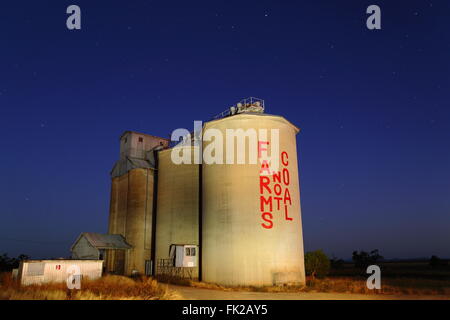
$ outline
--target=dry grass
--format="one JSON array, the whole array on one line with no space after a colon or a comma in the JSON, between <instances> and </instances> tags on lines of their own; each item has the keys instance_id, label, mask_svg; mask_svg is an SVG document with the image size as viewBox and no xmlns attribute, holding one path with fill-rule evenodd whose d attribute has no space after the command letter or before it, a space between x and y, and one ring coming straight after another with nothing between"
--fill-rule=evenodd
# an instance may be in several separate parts
<instances>
[{"instance_id":1,"label":"dry grass","mask_svg":"<svg viewBox=\"0 0 450 320\"><path fill-rule=\"evenodd\" d=\"M160 275L156 277L159 282L175 285L193 287L205 289L217 290L226 291L237 291L238 287L229 287L223 286L216 284L204 282L197 281L184 278L175 277L169 276L162 276ZM240 289L245 290L244 287L239 287Z\"/></svg>"},{"instance_id":2,"label":"dry grass","mask_svg":"<svg viewBox=\"0 0 450 320\"><path fill-rule=\"evenodd\" d=\"M450 280L416 279L406 278L382 279L382 288L379 290L371 290L367 288L366 279L358 277L331 277L323 279L307 279L306 285L302 286L273 286L253 287L249 286L229 287L208 283L174 278L161 280L173 284L206 289L226 291L268 292L274 293L279 292L318 292L341 293L366 294L413 295L446 295L450 296Z\"/></svg>"},{"instance_id":3,"label":"dry grass","mask_svg":"<svg viewBox=\"0 0 450 320\"><path fill-rule=\"evenodd\" d=\"M68 290L64 283L54 283L21 287L11 279L10 273L0 274L0 299L21 300L159 300L170 300L181 299L176 291L170 290L166 284L162 284L153 278L143 278L135 280L121 276L106 276L97 280L82 280L82 290ZM273 293L282 292L324 292L368 294L417 295L445 295L450 296L450 280L395 278L382 278L382 290L369 290L366 285L366 279L361 277L330 277L323 279L308 280L305 286L229 287L209 283L173 278L158 279L167 283L205 289L226 291L269 292Z\"/></svg>"},{"instance_id":4,"label":"dry grass","mask_svg":"<svg viewBox=\"0 0 450 320\"><path fill-rule=\"evenodd\" d=\"M121 276L106 276L96 280L83 280L81 286L81 290L68 290L65 283L52 283L39 285L21 286L12 280L10 274L2 274L0 280L0 300L84 300L172 300L180 298L175 291L170 290L167 285L160 284L155 280L151 278L143 278L136 280Z\"/></svg>"},{"instance_id":5,"label":"dry grass","mask_svg":"<svg viewBox=\"0 0 450 320\"><path fill-rule=\"evenodd\" d=\"M307 285L303 290L307 292L335 292L348 293L371 294L411 295L450 295L450 282L437 280L425 279L395 278L382 278L381 289L377 290L371 290L367 288L366 282L366 278L350 277L329 277L331 278L322 279L308 280Z\"/></svg>"}]
</instances>

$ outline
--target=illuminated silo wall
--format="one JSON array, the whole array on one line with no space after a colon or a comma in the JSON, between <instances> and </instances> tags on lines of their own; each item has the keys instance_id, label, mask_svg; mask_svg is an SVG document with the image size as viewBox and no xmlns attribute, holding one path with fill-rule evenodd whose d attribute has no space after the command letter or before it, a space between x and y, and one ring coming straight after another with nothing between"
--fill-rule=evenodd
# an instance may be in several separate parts
<instances>
[{"instance_id":1,"label":"illuminated silo wall","mask_svg":"<svg viewBox=\"0 0 450 320\"><path fill-rule=\"evenodd\" d=\"M109 230L109 234L119 234L123 235L132 248L126 251L109 251L107 257L107 270L131 275L134 269L141 274L145 274L145 261L150 259L153 198L153 194L154 174L153 169L139 168L129 171L121 176L112 179L110 211ZM121 270L123 264L124 271Z\"/></svg>"},{"instance_id":2,"label":"illuminated silo wall","mask_svg":"<svg viewBox=\"0 0 450 320\"><path fill-rule=\"evenodd\" d=\"M270 195L265 187L261 195L260 176L261 164L234 164L202 164L202 201L203 205L202 234L202 281L227 285L271 285L305 283L303 244L298 174L296 140L298 129L282 117L266 115L240 114L206 123L204 130L212 128L220 130L226 138L226 129L268 129L267 135L270 145L270 129L279 129L279 147L280 170L286 168L289 173L288 185L273 182L273 176L269 176L271 193ZM285 193L285 188L289 190L291 202L287 201L287 217L284 207L283 199L278 210L277 201L272 198L272 211L267 203L261 212L261 197L277 196L274 190L274 184L279 184L282 189L281 198ZM272 228L264 228L271 225L261 216L265 212L269 213L263 217L272 222ZM286 153L284 157L285 167L281 162L282 151ZM203 141L204 148L210 143ZM268 219L272 215L273 219Z\"/></svg>"},{"instance_id":3,"label":"illuminated silo wall","mask_svg":"<svg viewBox=\"0 0 450 320\"><path fill-rule=\"evenodd\" d=\"M191 162L193 164L175 164L171 159L171 152L176 152L181 148L175 147L176 148L160 151L158 154L158 179L156 229L156 263L161 259L168 259L170 245L175 244L187 244L198 245L199 231L198 216L199 218L199 165ZM192 270L193 277L198 278L198 266ZM194 148L188 147L183 148L191 150L191 160L193 160L193 153Z\"/></svg>"}]
</instances>

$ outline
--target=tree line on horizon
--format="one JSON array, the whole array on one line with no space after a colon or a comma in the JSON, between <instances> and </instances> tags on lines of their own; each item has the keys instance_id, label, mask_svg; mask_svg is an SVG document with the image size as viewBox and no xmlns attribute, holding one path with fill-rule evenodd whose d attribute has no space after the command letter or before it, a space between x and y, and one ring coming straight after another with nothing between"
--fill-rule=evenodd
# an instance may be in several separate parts
<instances>
[{"instance_id":1,"label":"tree line on horizon","mask_svg":"<svg viewBox=\"0 0 450 320\"><path fill-rule=\"evenodd\" d=\"M340 269L344 266L345 262L343 259L338 259L334 257L330 259L322 250L315 250L317 251L305 252L305 269L306 275L310 276L313 278L322 278L328 275L331 269ZM361 270L361 272L365 272L368 266L376 264L384 260L384 256L381 256L378 249L375 249L369 252L363 251L353 251L352 256L352 260L355 268ZM429 266L433 268L444 267L448 266L448 261L433 255L428 262Z\"/></svg>"},{"instance_id":2,"label":"tree line on horizon","mask_svg":"<svg viewBox=\"0 0 450 320\"><path fill-rule=\"evenodd\" d=\"M9 257L7 253L4 253L4 254L0 256L0 272L7 272L19 267L20 261L30 259L29 255L21 254L16 257Z\"/></svg>"}]
</instances>

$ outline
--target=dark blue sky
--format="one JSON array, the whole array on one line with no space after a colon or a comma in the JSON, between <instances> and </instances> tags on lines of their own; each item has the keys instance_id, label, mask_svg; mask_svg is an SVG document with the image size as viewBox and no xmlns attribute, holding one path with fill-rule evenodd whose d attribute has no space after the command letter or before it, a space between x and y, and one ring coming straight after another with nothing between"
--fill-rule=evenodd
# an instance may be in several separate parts
<instances>
[{"instance_id":1,"label":"dark blue sky","mask_svg":"<svg viewBox=\"0 0 450 320\"><path fill-rule=\"evenodd\" d=\"M193 120L206 120L244 97L253 96L265 99L267 112L284 116L303 129L298 139L305 250L322 249L330 255L348 259L354 249L378 249L386 257L450 256L450 1L213 1L83 1L34 1L10 0L0 3L0 133L1 137L0 228L0 251L15 255L24 252L36 258L67 256L70 245L81 231L106 232L109 206L110 170L119 153L118 138L124 130L134 130L167 137L174 128L192 128ZM82 13L82 30L69 32L66 27L66 7L71 4L80 5ZM366 7L372 4L380 5L382 14L382 30L371 31L366 28Z\"/></svg>"}]
</instances>

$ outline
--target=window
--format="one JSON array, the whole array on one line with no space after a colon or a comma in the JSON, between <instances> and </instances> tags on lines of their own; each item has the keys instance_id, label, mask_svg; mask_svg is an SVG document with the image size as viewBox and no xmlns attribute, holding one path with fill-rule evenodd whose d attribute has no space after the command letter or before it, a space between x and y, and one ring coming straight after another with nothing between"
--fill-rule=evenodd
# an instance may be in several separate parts
<instances>
[{"instance_id":1,"label":"window","mask_svg":"<svg viewBox=\"0 0 450 320\"><path fill-rule=\"evenodd\" d=\"M195 247L186 247L185 250L185 256L195 256L196 252L195 251Z\"/></svg>"},{"instance_id":2,"label":"window","mask_svg":"<svg viewBox=\"0 0 450 320\"><path fill-rule=\"evenodd\" d=\"M139 137L138 141L141 142L143 142L143 138L141 137Z\"/></svg>"},{"instance_id":3,"label":"window","mask_svg":"<svg viewBox=\"0 0 450 320\"><path fill-rule=\"evenodd\" d=\"M45 263L29 263L28 266L27 271L27 275L30 276L40 276L44 275L45 265Z\"/></svg>"}]
</instances>

